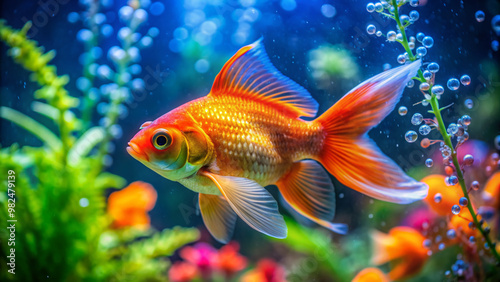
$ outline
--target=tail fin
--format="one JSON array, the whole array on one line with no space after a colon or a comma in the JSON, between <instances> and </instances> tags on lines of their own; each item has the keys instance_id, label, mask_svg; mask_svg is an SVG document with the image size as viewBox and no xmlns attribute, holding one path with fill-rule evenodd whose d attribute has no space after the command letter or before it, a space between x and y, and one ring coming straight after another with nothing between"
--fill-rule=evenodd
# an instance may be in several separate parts
<instances>
[{"instance_id":1,"label":"tail fin","mask_svg":"<svg viewBox=\"0 0 500 282\"><path fill-rule=\"evenodd\" d=\"M377 199L402 204L409 203L426 198L428 188L426 184L418 182L406 175L396 163L383 154L375 144L366 134L371 128L379 124L394 108L400 99L405 86L410 79L415 76L421 64L420 60L407 65L402 66L382 73L364 82L352 90L316 120L324 126L325 136L323 147L318 157L319 162L344 185Z\"/></svg>"}]
</instances>

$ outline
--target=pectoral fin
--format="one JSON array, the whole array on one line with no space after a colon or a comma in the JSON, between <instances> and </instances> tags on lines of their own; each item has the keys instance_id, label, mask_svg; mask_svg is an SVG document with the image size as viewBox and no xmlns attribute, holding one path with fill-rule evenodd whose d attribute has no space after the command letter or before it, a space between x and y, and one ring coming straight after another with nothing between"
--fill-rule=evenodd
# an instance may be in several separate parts
<instances>
[{"instance_id":1,"label":"pectoral fin","mask_svg":"<svg viewBox=\"0 0 500 282\"><path fill-rule=\"evenodd\" d=\"M203 194L199 193L199 205L203 220L207 228L213 237L218 241L222 243L228 243L231 238L232 237L237 216L227 201L222 196L216 195Z\"/></svg>"},{"instance_id":2,"label":"pectoral fin","mask_svg":"<svg viewBox=\"0 0 500 282\"><path fill-rule=\"evenodd\" d=\"M245 178L237 177L225 176L205 172L202 174L212 179L236 214L250 226L258 231L270 236L282 239L287 237L287 228L284 220L282 216L279 212L277 203L269 192L263 187L254 181Z\"/></svg>"}]
</instances>

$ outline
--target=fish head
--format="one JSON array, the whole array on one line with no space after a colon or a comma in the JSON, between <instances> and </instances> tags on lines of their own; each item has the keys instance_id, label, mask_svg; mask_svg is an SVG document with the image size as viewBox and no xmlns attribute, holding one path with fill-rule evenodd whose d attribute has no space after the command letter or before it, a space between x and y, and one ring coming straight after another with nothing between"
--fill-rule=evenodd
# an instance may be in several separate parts
<instances>
[{"instance_id":1,"label":"fish head","mask_svg":"<svg viewBox=\"0 0 500 282\"><path fill-rule=\"evenodd\" d=\"M132 138L128 144L127 150L130 155L154 171L166 178L175 181L188 177L194 174L202 167L208 164L213 154L213 145L209 138L197 124L189 121L184 122L177 120L171 123L163 121L158 120L151 122L147 122L142 125L140 131Z\"/></svg>"}]
</instances>

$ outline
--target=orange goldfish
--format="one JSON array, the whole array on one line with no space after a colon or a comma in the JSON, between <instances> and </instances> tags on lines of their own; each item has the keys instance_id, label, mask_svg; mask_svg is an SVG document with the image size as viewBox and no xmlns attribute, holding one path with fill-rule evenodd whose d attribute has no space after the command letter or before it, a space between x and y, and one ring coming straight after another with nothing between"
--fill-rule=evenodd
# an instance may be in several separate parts
<instances>
[{"instance_id":1,"label":"orange goldfish","mask_svg":"<svg viewBox=\"0 0 500 282\"><path fill-rule=\"evenodd\" d=\"M372 234L374 247L372 261L376 265L384 264L388 262L392 263L392 269L389 273L390 280L403 280L416 274L421 270L428 258L427 250L423 245L425 237L416 230L412 228L399 226L391 229L388 234L386 234L376 231Z\"/></svg>"},{"instance_id":2,"label":"orange goldfish","mask_svg":"<svg viewBox=\"0 0 500 282\"><path fill-rule=\"evenodd\" d=\"M339 233L346 233L347 225L331 223L335 212L335 194L332 181L322 165L341 182L351 188L378 199L398 203L408 203L425 198L428 186L407 176L392 160L385 156L367 136L367 132L392 111L399 99L407 82L416 75L421 63L417 62L387 71L364 82L347 94L331 108L315 120L307 121L300 117L315 117L319 105L305 89L283 75L271 64L260 40L242 48L223 66L207 96L188 102L152 121L145 122L129 143L128 152L141 163L166 178L180 183L199 194L199 204L203 220L209 231L219 242L228 242L232 235L237 216L259 232L278 238L286 238L287 228L274 198L264 187L272 184L276 185L287 203L300 214L327 228Z\"/></svg>"}]
</instances>

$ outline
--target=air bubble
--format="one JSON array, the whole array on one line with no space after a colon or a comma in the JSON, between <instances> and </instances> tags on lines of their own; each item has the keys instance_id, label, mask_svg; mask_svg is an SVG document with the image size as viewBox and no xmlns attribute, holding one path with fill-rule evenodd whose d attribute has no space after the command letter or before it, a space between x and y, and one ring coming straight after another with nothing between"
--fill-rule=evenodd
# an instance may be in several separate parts
<instances>
[{"instance_id":1,"label":"air bubble","mask_svg":"<svg viewBox=\"0 0 500 282\"><path fill-rule=\"evenodd\" d=\"M469 242L473 244L477 241L476 240L474 236L470 236L469 238Z\"/></svg>"},{"instance_id":2,"label":"air bubble","mask_svg":"<svg viewBox=\"0 0 500 282\"><path fill-rule=\"evenodd\" d=\"M396 33L395 31L389 31L387 34L387 40L390 41L395 41L396 39L397 34Z\"/></svg>"},{"instance_id":3,"label":"air bubble","mask_svg":"<svg viewBox=\"0 0 500 282\"><path fill-rule=\"evenodd\" d=\"M423 75L424 79L429 80L431 79L433 75L432 72L428 71L430 70L425 70L423 73Z\"/></svg>"},{"instance_id":4,"label":"air bubble","mask_svg":"<svg viewBox=\"0 0 500 282\"><path fill-rule=\"evenodd\" d=\"M422 135L427 135L429 134L431 130L430 126L429 126L425 124L421 126L420 125L419 132Z\"/></svg>"},{"instance_id":5,"label":"air bubble","mask_svg":"<svg viewBox=\"0 0 500 282\"><path fill-rule=\"evenodd\" d=\"M405 135L405 139L408 143L412 143L416 141L418 137L417 133L415 131L409 130L411 131L407 131Z\"/></svg>"},{"instance_id":6,"label":"air bubble","mask_svg":"<svg viewBox=\"0 0 500 282\"><path fill-rule=\"evenodd\" d=\"M406 61L405 55L402 54L398 56L397 59L398 63L400 64L404 64Z\"/></svg>"},{"instance_id":7,"label":"air bubble","mask_svg":"<svg viewBox=\"0 0 500 282\"><path fill-rule=\"evenodd\" d=\"M366 8L369 13L371 13L375 11L375 6L374 4L370 2L370 3L367 4Z\"/></svg>"},{"instance_id":8,"label":"air bubble","mask_svg":"<svg viewBox=\"0 0 500 282\"><path fill-rule=\"evenodd\" d=\"M448 185L453 186L457 184L458 182L458 178L456 176L452 175L453 176L450 176L446 179L448 179Z\"/></svg>"},{"instance_id":9,"label":"air bubble","mask_svg":"<svg viewBox=\"0 0 500 282\"><path fill-rule=\"evenodd\" d=\"M427 53L427 48L426 48L422 46L421 46L416 49L416 53L418 57L424 57Z\"/></svg>"},{"instance_id":10,"label":"air bubble","mask_svg":"<svg viewBox=\"0 0 500 282\"><path fill-rule=\"evenodd\" d=\"M452 240L456 238L456 231L453 229L449 229L446 234L448 239L451 239Z\"/></svg>"},{"instance_id":11,"label":"air bubble","mask_svg":"<svg viewBox=\"0 0 500 282\"><path fill-rule=\"evenodd\" d=\"M442 195L440 193L436 193L434 196L434 202L436 203L440 203L442 200Z\"/></svg>"},{"instance_id":12,"label":"air bubble","mask_svg":"<svg viewBox=\"0 0 500 282\"><path fill-rule=\"evenodd\" d=\"M451 90L454 90L452 91L459 89L460 83L460 81L458 79L454 78L450 78L447 83L447 87Z\"/></svg>"},{"instance_id":13,"label":"air bubble","mask_svg":"<svg viewBox=\"0 0 500 282\"><path fill-rule=\"evenodd\" d=\"M479 182L477 181L473 181L471 184L471 188L476 191L480 188Z\"/></svg>"},{"instance_id":14,"label":"air bubble","mask_svg":"<svg viewBox=\"0 0 500 282\"><path fill-rule=\"evenodd\" d=\"M474 157L472 155L468 154L464 156L463 160L463 164L467 166L471 166L472 165L474 161Z\"/></svg>"},{"instance_id":15,"label":"air bubble","mask_svg":"<svg viewBox=\"0 0 500 282\"><path fill-rule=\"evenodd\" d=\"M411 121L411 123L414 125L418 125L422 123L423 119L423 117L420 113L416 113L412 116Z\"/></svg>"},{"instance_id":16,"label":"air bubble","mask_svg":"<svg viewBox=\"0 0 500 282\"><path fill-rule=\"evenodd\" d=\"M464 103L464 104L466 108L471 109L474 107L474 103L472 99L466 99Z\"/></svg>"},{"instance_id":17,"label":"air bubble","mask_svg":"<svg viewBox=\"0 0 500 282\"><path fill-rule=\"evenodd\" d=\"M423 38L425 37L424 33L420 32L418 33L417 33L416 37L417 41L422 42Z\"/></svg>"},{"instance_id":18,"label":"air bubble","mask_svg":"<svg viewBox=\"0 0 500 282\"><path fill-rule=\"evenodd\" d=\"M463 75L460 79L460 80L462 84L462 85L466 86L470 84L471 83L471 79L470 76L467 75Z\"/></svg>"},{"instance_id":19,"label":"air bubble","mask_svg":"<svg viewBox=\"0 0 500 282\"><path fill-rule=\"evenodd\" d=\"M377 37L381 37L382 35L382 31L377 31L376 34Z\"/></svg>"},{"instance_id":20,"label":"air bubble","mask_svg":"<svg viewBox=\"0 0 500 282\"><path fill-rule=\"evenodd\" d=\"M412 10L409 14L410 19L413 21L417 21L419 19L419 15L418 11Z\"/></svg>"},{"instance_id":21,"label":"air bubble","mask_svg":"<svg viewBox=\"0 0 500 282\"><path fill-rule=\"evenodd\" d=\"M430 158L428 158L427 160L426 158L425 165L430 168L431 167L433 166L433 160Z\"/></svg>"},{"instance_id":22,"label":"air bubble","mask_svg":"<svg viewBox=\"0 0 500 282\"><path fill-rule=\"evenodd\" d=\"M376 33L376 27L372 24L371 24L367 26L367 30L366 28L368 34L372 35Z\"/></svg>"},{"instance_id":23,"label":"air bubble","mask_svg":"<svg viewBox=\"0 0 500 282\"><path fill-rule=\"evenodd\" d=\"M456 215L460 213L461 209L460 206L456 205L453 205L452 208L452 213Z\"/></svg>"},{"instance_id":24,"label":"air bubble","mask_svg":"<svg viewBox=\"0 0 500 282\"><path fill-rule=\"evenodd\" d=\"M459 200L459 205L463 207L467 206L468 204L468 199L465 197L461 197Z\"/></svg>"},{"instance_id":25,"label":"air bubble","mask_svg":"<svg viewBox=\"0 0 500 282\"><path fill-rule=\"evenodd\" d=\"M483 22L485 19L485 13L483 11L479 10L475 13L475 15L476 21L479 22Z\"/></svg>"},{"instance_id":26,"label":"air bubble","mask_svg":"<svg viewBox=\"0 0 500 282\"><path fill-rule=\"evenodd\" d=\"M400 108L399 106L398 112L400 116L405 116L408 112L408 111L407 107L403 106L401 106Z\"/></svg>"},{"instance_id":27,"label":"air bubble","mask_svg":"<svg viewBox=\"0 0 500 282\"><path fill-rule=\"evenodd\" d=\"M439 71L439 65L435 62L433 62L429 64L428 67L427 67L430 72L435 73Z\"/></svg>"},{"instance_id":28,"label":"air bubble","mask_svg":"<svg viewBox=\"0 0 500 282\"><path fill-rule=\"evenodd\" d=\"M436 85L432 87L431 92L432 94L437 95L442 95L444 92L444 88L440 85Z\"/></svg>"},{"instance_id":29,"label":"air bubble","mask_svg":"<svg viewBox=\"0 0 500 282\"><path fill-rule=\"evenodd\" d=\"M425 91L429 90L430 86L428 83L424 82L420 84L419 88L421 91Z\"/></svg>"},{"instance_id":30,"label":"air bubble","mask_svg":"<svg viewBox=\"0 0 500 282\"><path fill-rule=\"evenodd\" d=\"M463 115L461 119L463 124L467 126L469 126L471 123L471 117L467 115Z\"/></svg>"},{"instance_id":31,"label":"air bubble","mask_svg":"<svg viewBox=\"0 0 500 282\"><path fill-rule=\"evenodd\" d=\"M427 239L423 241L423 246L426 248L430 248L432 244L432 241L429 239Z\"/></svg>"},{"instance_id":32,"label":"air bubble","mask_svg":"<svg viewBox=\"0 0 500 282\"><path fill-rule=\"evenodd\" d=\"M453 123L452 123L450 124L449 125L447 131L448 134L454 135L458 132L458 128L457 124Z\"/></svg>"},{"instance_id":33,"label":"air bubble","mask_svg":"<svg viewBox=\"0 0 500 282\"><path fill-rule=\"evenodd\" d=\"M380 2L376 2L378 3L375 3L375 11L381 13L379 12L383 12L383 6Z\"/></svg>"},{"instance_id":34,"label":"air bubble","mask_svg":"<svg viewBox=\"0 0 500 282\"><path fill-rule=\"evenodd\" d=\"M425 36L422 40L422 45L427 48L431 48L433 46L434 42L433 38L429 36Z\"/></svg>"},{"instance_id":35,"label":"air bubble","mask_svg":"<svg viewBox=\"0 0 500 282\"><path fill-rule=\"evenodd\" d=\"M438 247L439 250L444 250L445 248L445 244L444 243L440 243Z\"/></svg>"}]
</instances>

